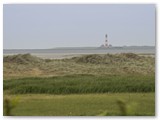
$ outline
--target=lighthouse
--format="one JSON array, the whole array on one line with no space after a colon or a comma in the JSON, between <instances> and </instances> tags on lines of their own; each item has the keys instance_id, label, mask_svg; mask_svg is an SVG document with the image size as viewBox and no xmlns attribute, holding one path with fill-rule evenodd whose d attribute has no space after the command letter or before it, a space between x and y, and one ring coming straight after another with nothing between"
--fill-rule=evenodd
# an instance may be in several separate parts
<instances>
[{"instance_id":1,"label":"lighthouse","mask_svg":"<svg viewBox=\"0 0 160 120\"><path fill-rule=\"evenodd\" d=\"M104 47L109 47L108 40L108 35L106 33L105 38L105 42Z\"/></svg>"},{"instance_id":2,"label":"lighthouse","mask_svg":"<svg viewBox=\"0 0 160 120\"><path fill-rule=\"evenodd\" d=\"M103 44L99 47L104 48L108 48L113 47L111 46L113 45L109 44L108 40L108 36L109 35L105 34L105 40L104 44Z\"/></svg>"}]
</instances>

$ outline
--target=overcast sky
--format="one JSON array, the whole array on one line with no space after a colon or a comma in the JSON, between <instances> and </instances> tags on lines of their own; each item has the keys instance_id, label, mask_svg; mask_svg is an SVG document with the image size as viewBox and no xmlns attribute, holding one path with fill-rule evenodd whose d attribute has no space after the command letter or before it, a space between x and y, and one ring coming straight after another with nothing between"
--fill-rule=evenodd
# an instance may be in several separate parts
<instances>
[{"instance_id":1,"label":"overcast sky","mask_svg":"<svg viewBox=\"0 0 160 120\"><path fill-rule=\"evenodd\" d=\"M88 46L90 47L95 46L99 47L100 45L104 43L105 38L105 34L108 34L108 39L110 44L114 46L119 46L128 45L126 46L136 45L140 46L143 45L147 45L151 46L155 45L155 5L150 4L143 5L131 4L133 5L125 4L127 5L118 4L120 5L107 4L99 5L101 4L89 5L67 5L45 4L17 4L5 4L4 7L4 15L3 19L4 25L4 43L4 49L23 49L32 48L36 49L41 48L67 47L84 47Z\"/></svg>"}]
</instances>

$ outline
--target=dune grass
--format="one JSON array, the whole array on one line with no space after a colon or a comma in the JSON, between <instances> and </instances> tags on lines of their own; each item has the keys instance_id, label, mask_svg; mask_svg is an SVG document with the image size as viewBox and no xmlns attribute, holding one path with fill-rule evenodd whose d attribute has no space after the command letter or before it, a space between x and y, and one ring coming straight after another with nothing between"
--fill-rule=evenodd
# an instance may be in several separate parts
<instances>
[{"instance_id":1,"label":"dune grass","mask_svg":"<svg viewBox=\"0 0 160 120\"><path fill-rule=\"evenodd\" d=\"M131 75L135 74L139 75L146 75L150 74L154 75L155 71L154 67L155 63L154 59L153 57L141 56L136 54L130 53L124 53L122 54L112 54L98 55L98 54L79 56L81 57L76 57L68 59L54 60L37 58L37 57L28 54L20 55L8 56L4 57L4 68L3 66L4 79L20 78L27 77L37 77L42 76L40 77L57 76L69 75L78 74L90 74L99 76L104 75L126 75L130 74Z\"/></svg>"}]
</instances>

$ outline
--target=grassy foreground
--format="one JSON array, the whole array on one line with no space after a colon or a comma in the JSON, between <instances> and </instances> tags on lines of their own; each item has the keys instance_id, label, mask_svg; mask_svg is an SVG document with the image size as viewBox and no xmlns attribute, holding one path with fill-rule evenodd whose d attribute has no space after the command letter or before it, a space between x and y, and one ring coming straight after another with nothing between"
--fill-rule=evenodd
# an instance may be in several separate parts
<instances>
[{"instance_id":1,"label":"grassy foreground","mask_svg":"<svg viewBox=\"0 0 160 120\"><path fill-rule=\"evenodd\" d=\"M155 114L155 58L150 56L146 56L129 53L124 53L120 54L91 55L80 56L68 59L55 60L45 59L38 58L29 54L8 56L4 57L3 75L4 79L3 83L4 97L4 115L28 116L99 116L97 115L108 116L127 115L154 116Z\"/></svg>"},{"instance_id":2,"label":"grassy foreground","mask_svg":"<svg viewBox=\"0 0 160 120\"><path fill-rule=\"evenodd\" d=\"M90 94L70 95L55 95L35 94L15 95L9 95L3 96L9 98L14 99L18 98L18 103L17 103L15 108L12 110L12 114L16 116L95 116L100 115L104 116L125 115L140 115L145 116L143 115L150 116L155 115L155 102L154 97L155 99L154 93L116 93L112 94L108 93L110 94ZM123 102L119 103L119 101L124 101L124 105ZM123 113L126 111L126 114Z\"/></svg>"}]
</instances>

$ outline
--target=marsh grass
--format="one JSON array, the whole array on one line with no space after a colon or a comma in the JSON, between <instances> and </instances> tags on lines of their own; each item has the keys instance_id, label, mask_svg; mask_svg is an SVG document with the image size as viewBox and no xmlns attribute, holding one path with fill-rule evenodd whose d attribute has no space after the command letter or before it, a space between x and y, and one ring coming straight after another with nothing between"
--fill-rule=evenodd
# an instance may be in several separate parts
<instances>
[{"instance_id":1,"label":"marsh grass","mask_svg":"<svg viewBox=\"0 0 160 120\"><path fill-rule=\"evenodd\" d=\"M7 91L7 93L14 94L25 94L29 93L46 94L76 94L95 93L108 93L108 92L112 93L131 92L153 92L155 91L155 87L154 76L135 76L137 75L131 76L104 76L84 75L67 75L69 76L51 77L42 78L38 77L28 78L17 79L5 80L3 90L4 88L4 92Z\"/></svg>"}]
</instances>

